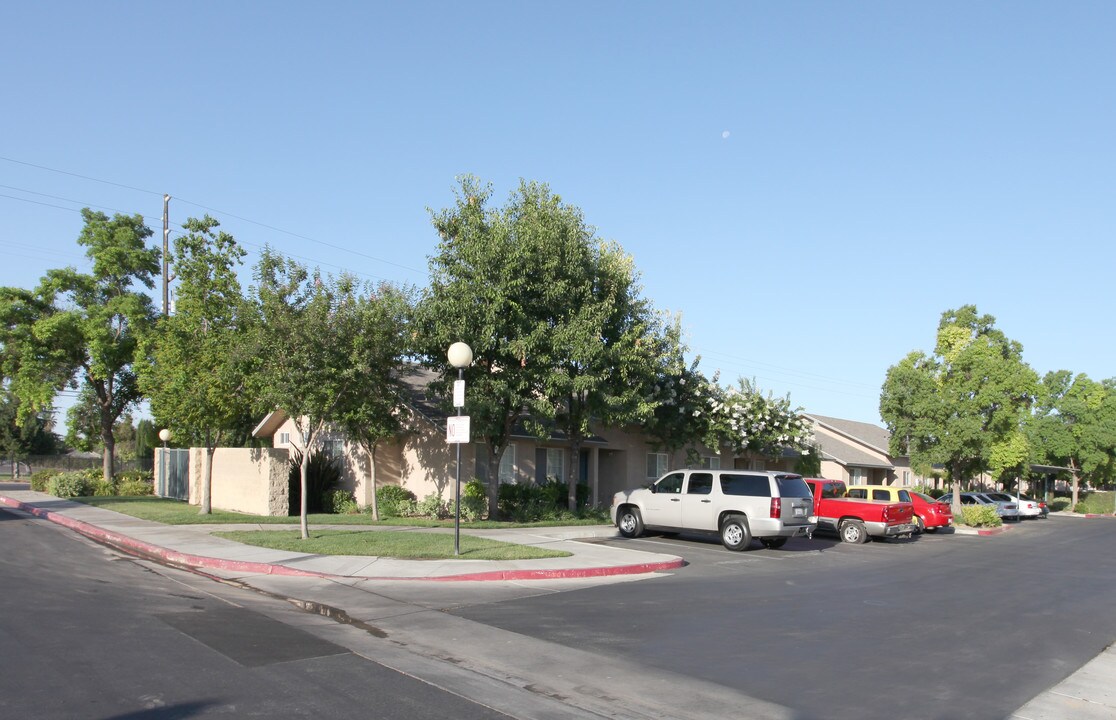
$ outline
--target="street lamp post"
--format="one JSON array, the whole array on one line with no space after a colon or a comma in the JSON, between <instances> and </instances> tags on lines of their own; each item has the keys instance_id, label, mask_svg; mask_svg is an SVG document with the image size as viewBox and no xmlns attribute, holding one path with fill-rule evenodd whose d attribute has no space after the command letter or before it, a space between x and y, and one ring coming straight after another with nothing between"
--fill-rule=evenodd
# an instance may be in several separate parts
<instances>
[{"instance_id":1,"label":"street lamp post","mask_svg":"<svg viewBox=\"0 0 1116 720\"><path fill-rule=\"evenodd\" d=\"M167 489L166 466L166 462L167 444L171 435L169 429L164 428L159 431L158 436L164 445L160 457L160 488L165 498Z\"/></svg>"},{"instance_id":2,"label":"street lamp post","mask_svg":"<svg viewBox=\"0 0 1116 720\"><path fill-rule=\"evenodd\" d=\"M471 348L465 342L455 342L448 349L447 357L451 365L458 369L458 379L454 382L453 403L457 410L458 426L460 429L460 421L464 404L465 388L465 383L463 375L464 368L469 366L472 362L473 356ZM461 470L461 444L468 441L467 437L455 437L451 440L456 443L456 473L455 492L454 555L458 556L460 552L460 492Z\"/></svg>"}]
</instances>

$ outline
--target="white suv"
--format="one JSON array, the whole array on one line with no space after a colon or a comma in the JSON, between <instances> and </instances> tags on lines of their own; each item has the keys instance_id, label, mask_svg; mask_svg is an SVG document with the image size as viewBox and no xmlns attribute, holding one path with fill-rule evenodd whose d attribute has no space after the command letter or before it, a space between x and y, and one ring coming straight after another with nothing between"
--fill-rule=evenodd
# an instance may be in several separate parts
<instances>
[{"instance_id":1,"label":"white suv","mask_svg":"<svg viewBox=\"0 0 1116 720\"><path fill-rule=\"evenodd\" d=\"M767 548L781 548L789 537L810 535L816 527L811 492L801 476L790 473L737 470L708 470L688 469L668 473L649 487L619 492L614 495L610 512L612 520L624 537L635 538L647 529L671 532L718 533L724 546L731 550L744 550L755 536Z\"/></svg>"}]
</instances>

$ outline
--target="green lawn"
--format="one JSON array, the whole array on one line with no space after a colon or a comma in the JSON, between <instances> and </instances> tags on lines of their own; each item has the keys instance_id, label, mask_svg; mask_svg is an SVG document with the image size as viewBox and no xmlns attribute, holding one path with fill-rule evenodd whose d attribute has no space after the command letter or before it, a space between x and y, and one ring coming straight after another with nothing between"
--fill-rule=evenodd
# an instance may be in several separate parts
<instances>
[{"instance_id":1,"label":"green lawn","mask_svg":"<svg viewBox=\"0 0 1116 720\"><path fill-rule=\"evenodd\" d=\"M568 557L571 553L541 549L536 547L496 541L465 535L460 536L460 556L453 556L453 534L413 531L367 531L321 530L311 532L309 538L302 540L298 531L252 531L216 532L216 536L251 545L287 551L326 555L374 556L413 559L511 560Z\"/></svg>"},{"instance_id":2,"label":"green lawn","mask_svg":"<svg viewBox=\"0 0 1116 720\"><path fill-rule=\"evenodd\" d=\"M73 500L139 518L171 525L252 523L257 524L298 525L299 517L274 517L215 510L207 515L200 515L197 507L182 501L148 496L136 497L116 497L105 496L72 498ZM368 514L310 514L307 521L313 525L357 525L380 526L435 527L453 527L453 520L431 520L423 518L389 518L376 522ZM519 524L503 522L479 521L461 524L470 528L487 529L522 527L542 527L609 524L608 516Z\"/></svg>"}]
</instances>

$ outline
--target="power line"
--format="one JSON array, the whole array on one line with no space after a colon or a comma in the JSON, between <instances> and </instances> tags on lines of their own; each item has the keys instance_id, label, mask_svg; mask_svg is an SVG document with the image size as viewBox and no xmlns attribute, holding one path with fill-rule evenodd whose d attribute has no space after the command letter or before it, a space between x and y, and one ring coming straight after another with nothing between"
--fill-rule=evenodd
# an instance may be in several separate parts
<instances>
[{"instance_id":1,"label":"power line","mask_svg":"<svg viewBox=\"0 0 1116 720\"><path fill-rule=\"evenodd\" d=\"M199 203L174 196L175 200L184 203L261 227L276 232L351 254L360 257L394 266L403 269L425 275L425 271L381 258L356 250L324 241L228 212L210 207ZM153 191L54 168L0 156L0 160L105 184L154 195L162 196L164 193ZM23 199L28 202L35 202L29 200Z\"/></svg>"}]
</instances>

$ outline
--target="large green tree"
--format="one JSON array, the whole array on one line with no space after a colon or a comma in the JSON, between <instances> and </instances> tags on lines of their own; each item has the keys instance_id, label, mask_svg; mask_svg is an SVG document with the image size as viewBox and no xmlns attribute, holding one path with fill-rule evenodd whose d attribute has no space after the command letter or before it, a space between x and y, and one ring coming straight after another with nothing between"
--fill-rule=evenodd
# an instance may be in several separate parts
<instances>
[{"instance_id":1,"label":"large green tree","mask_svg":"<svg viewBox=\"0 0 1116 720\"><path fill-rule=\"evenodd\" d=\"M435 390L444 394L457 373L446 366L445 351L452 342L463 341L473 347L475 362L466 372L467 388L466 408L474 434L483 439L487 452L489 510L496 513L500 462L514 429L522 422L543 438L556 428L565 432L573 450L569 473L571 506L575 503L577 454L593 418L612 423L650 415L648 386L661 344L657 317L638 293L632 261L617 246L599 241L577 207L566 204L544 184L522 181L502 208L490 208L491 187L471 177L461 179L454 206L432 214L441 242L430 264L431 282L418 307L420 349L428 364L444 373Z\"/></svg>"},{"instance_id":2,"label":"large green tree","mask_svg":"<svg viewBox=\"0 0 1116 720\"><path fill-rule=\"evenodd\" d=\"M915 350L889 369L881 391L880 413L891 435L891 454L910 456L913 466L926 468L939 463L948 469L952 483L954 513L960 517L960 493L964 480L990 467L994 451L1010 458L1009 446L1017 441L1039 389L1037 374L1023 361L1021 344L1006 337L991 315L980 315L974 305L944 312L940 321L933 355Z\"/></svg>"},{"instance_id":3,"label":"large green tree","mask_svg":"<svg viewBox=\"0 0 1116 720\"><path fill-rule=\"evenodd\" d=\"M417 306L418 349L429 367L443 373L441 380L431 385L431 391L448 399L448 387L458 374L446 361L447 347L460 340L473 348L474 364L465 371L466 387L465 413L470 417L472 433L484 441L488 472L488 505L491 518L497 515L500 462L512 433L541 384L540 378L546 359L540 351L550 310L546 303L562 304L561 287L554 284L552 269L565 258L551 240L558 229L554 218L530 211L531 184L522 182L503 209L490 207L492 187L468 175L460 179L454 206L432 213L433 224L441 239L435 255L429 260L430 281Z\"/></svg>"},{"instance_id":4,"label":"large green tree","mask_svg":"<svg viewBox=\"0 0 1116 720\"><path fill-rule=\"evenodd\" d=\"M307 513L307 478L310 458L327 423L338 420L346 392L351 390L352 378L347 367L349 347L342 322L348 315L343 306L354 301L356 282L352 276L325 277L265 247L256 269L256 294L261 315L257 330L255 348L260 364L257 377L262 400L270 407L281 409L295 423L298 433L292 440L301 452L300 481L300 526L302 539L308 538Z\"/></svg>"},{"instance_id":5,"label":"large green tree","mask_svg":"<svg viewBox=\"0 0 1116 720\"><path fill-rule=\"evenodd\" d=\"M662 379L659 373L665 357L671 354L670 335L664 328L663 319L642 295L633 261L617 244L597 241L576 208L562 207L571 231L564 237L574 261L557 266L565 291L554 299L553 311L540 328L542 381L540 393L530 402L535 414L551 418L569 440L572 460L567 471L569 510L575 510L580 450L596 422L607 427L642 423L650 419L658 403L652 389Z\"/></svg>"},{"instance_id":6,"label":"large green tree","mask_svg":"<svg viewBox=\"0 0 1116 720\"><path fill-rule=\"evenodd\" d=\"M253 393L249 386L257 358L246 340L255 324L254 308L245 300L237 273L245 253L232 236L218 229L220 224L208 215L201 219L191 218L183 225L186 234L176 239L172 270L177 281L174 314L161 319L154 331L145 336L142 348L146 362L140 365L139 379L141 388L150 399L152 413L160 426L170 428L178 440L202 445L206 451L200 497L200 514L211 512L212 467L215 450L229 435L241 430L252 408Z\"/></svg>"},{"instance_id":7,"label":"large green tree","mask_svg":"<svg viewBox=\"0 0 1116 720\"><path fill-rule=\"evenodd\" d=\"M23 424L52 407L55 394L66 387L81 388L93 397L103 453L103 476L110 481L114 471L114 425L123 413L135 406L141 398L133 369L138 337L153 323L155 314L149 297L138 288L152 288L159 265L159 252L145 243L152 233L144 224L142 216L106 215L86 209L82 211L85 224L78 239L92 263L92 271L84 274L72 268L49 270L34 291L0 288L0 317L10 390L19 400L19 424Z\"/></svg>"},{"instance_id":8,"label":"large green tree","mask_svg":"<svg viewBox=\"0 0 1116 720\"><path fill-rule=\"evenodd\" d=\"M1034 444L1042 449L1042 462L1068 467L1072 470L1072 504L1076 507L1079 497L1080 481L1084 478L1098 484L1111 482L1116 475L1116 380L1094 381L1084 374L1075 375L1065 369L1045 374L1030 432Z\"/></svg>"},{"instance_id":9,"label":"large green tree","mask_svg":"<svg viewBox=\"0 0 1116 720\"><path fill-rule=\"evenodd\" d=\"M408 370L406 359L411 343L411 329L408 322L413 304L410 291L385 283L375 288L354 288L354 293L336 305L335 327L344 345L342 371L348 378L336 410L336 423L365 451L368 461L368 480L373 519L378 520L376 452L380 444L401 434L408 418L408 398L403 376Z\"/></svg>"}]
</instances>

